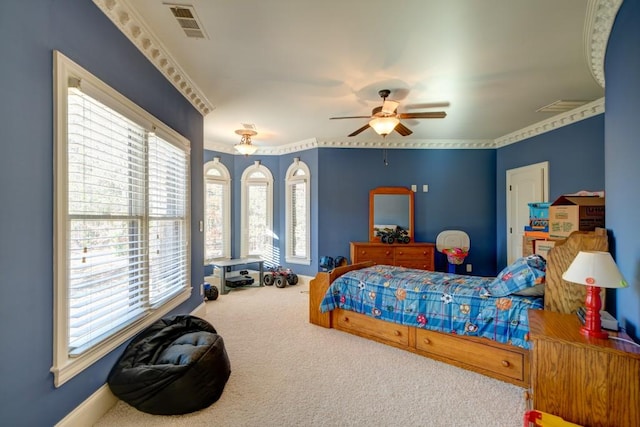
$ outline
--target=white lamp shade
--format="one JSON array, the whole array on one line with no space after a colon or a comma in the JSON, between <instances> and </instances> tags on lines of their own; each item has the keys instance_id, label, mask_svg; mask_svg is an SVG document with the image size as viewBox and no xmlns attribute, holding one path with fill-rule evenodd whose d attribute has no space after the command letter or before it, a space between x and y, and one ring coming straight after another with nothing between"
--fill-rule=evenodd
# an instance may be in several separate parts
<instances>
[{"instance_id":1,"label":"white lamp shade","mask_svg":"<svg viewBox=\"0 0 640 427\"><path fill-rule=\"evenodd\" d=\"M250 143L239 143L234 146L235 149L240 153L244 155L251 155L257 151L257 147L253 145Z\"/></svg>"},{"instance_id":2,"label":"white lamp shade","mask_svg":"<svg viewBox=\"0 0 640 427\"><path fill-rule=\"evenodd\" d=\"M396 126L399 122L399 119L396 117L377 117L371 120L370 120L369 124L378 134L382 135L386 135L393 131Z\"/></svg>"},{"instance_id":3,"label":"white lamp shade","mask_svg":"<svg viewBox=\"0 0 640 427\"><path fill-rule=\"evenodd\" d=\"M592 286L604 288L622 288L628 286L611 255L609 252L593 251L580 251L562 277L566 281L587 286Z\"/></svg>"}]
</instances>

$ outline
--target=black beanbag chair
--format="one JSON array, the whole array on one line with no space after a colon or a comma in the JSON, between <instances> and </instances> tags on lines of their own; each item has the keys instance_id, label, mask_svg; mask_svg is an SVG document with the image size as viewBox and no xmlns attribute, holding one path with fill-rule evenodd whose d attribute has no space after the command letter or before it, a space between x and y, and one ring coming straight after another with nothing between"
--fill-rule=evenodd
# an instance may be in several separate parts
<instances>
[{"instance_id":1,"label":"black beanbag chair","mask_svg":"<svg viewBox=\"0 0 640 427\"><path fill-rule=\"evenodd\" d=\"M135 337L126 348L112 369L108 377L108 384L115 396L144 412L162 415L174 415L187 413L203 409L219 399L230 374L230 364L222 337L217 334L213 326L206 321L194 316L183 315L161 319Z\"/></svg>"}]
</instances>

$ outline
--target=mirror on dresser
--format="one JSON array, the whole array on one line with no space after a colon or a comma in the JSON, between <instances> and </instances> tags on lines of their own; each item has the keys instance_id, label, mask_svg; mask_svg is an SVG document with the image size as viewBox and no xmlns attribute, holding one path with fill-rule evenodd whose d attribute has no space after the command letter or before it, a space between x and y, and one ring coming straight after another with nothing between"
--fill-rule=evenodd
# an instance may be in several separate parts
<instances>
[{"instance_id":1,"label":"mirror on dresser","mask_svg":"<svg viewBox=\"0 0 640 427\"><path fill-rule=\"evenodd\" d=\"M370 190L369 201L369 241L374 242L380 242L380 238L376 232L379 226L398 226L406 230L412 243L414 240L414 193L410 189L403 187L380 187Z\"/></svg>"}]
</instances>

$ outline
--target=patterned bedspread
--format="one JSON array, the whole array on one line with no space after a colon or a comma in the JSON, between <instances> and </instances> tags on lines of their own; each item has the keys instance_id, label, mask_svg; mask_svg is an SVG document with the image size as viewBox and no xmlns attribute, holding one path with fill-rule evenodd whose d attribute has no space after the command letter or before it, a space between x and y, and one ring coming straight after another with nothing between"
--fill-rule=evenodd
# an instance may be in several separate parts
<instances>
[{"instance_id":1,"label":"patterned bedspread","mask_svg":"<svg viewBox=\"0 0 640 427\"><path fill-rule=\"evenodd\" d=\"M467 276L382 265L351 271L341 276L331 284L320 306L322 313L338 308L365 314L383 320L436 331L464 335L482 337L528 349L528 309L543 309L543 298L511 295L499 298L490 296L487 290L494 278Z\"/></svg>"}]
</instances>

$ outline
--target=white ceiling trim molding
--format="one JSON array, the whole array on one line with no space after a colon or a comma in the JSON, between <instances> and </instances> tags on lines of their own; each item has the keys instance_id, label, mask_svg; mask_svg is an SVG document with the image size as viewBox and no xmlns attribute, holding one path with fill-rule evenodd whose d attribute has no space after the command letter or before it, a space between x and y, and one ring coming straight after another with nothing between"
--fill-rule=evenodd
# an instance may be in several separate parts
<instances>
[{"instance_id":1,"label":"white ceiling trim molding","mask_svg":"<svg viewBox=\"0 0 640 427\"><path fill-rule=\"evenodd\" d=\"M569 111L557 115L496 139L472 140L443 139L437 140L412 140L408 139L399 140L383 139L378 141L374 140L320 140L313 138L279 147L259 147L255 155L281 155L316 148L341 148L404 149L496 149L569 125L605 112L605 97L599 99ZM205 149L230 154L240 155L231 146L222 143L206 144Z\"/></svg>"},{"instance_id":2,"label":"white ceiling trim molding","mask_svg":"<svg viewBox=\"0 0 640 427\"><path fill-rule=\"evenodd\" d=\"M589 0L584 35L585 39L584 43L585 47L587 60L590 65L591 72L595 80L599 83L601 87L605 88L604 61L606 48L612 27L616 16L623 0Z\"/></svg>"},{"instance_id":3,"label":"white ceiling trim molding","mask_svg":"<svg viewBox=\"0 0 640 427\"><path fill-rule=\"evenodd\" d=\"M92 0L96 5L118 28L176 88L204 117L215 108L207 99L204 94L170 55L167 50L148 27L144 24L144 20L131 7L128 0Z\"/></svg>"},{"instance_id":4,"label":"white ceiling trim molding","mask_svg":"<svg viewBox=\"0 0 640 427\"><path fill-rule=\"evenodd\" d=\"M524 128L496 139L494 142L494 148L498 148L536 136L583 120L605 112L605 99L604 97L564 113L559 114L548 119Z\"/></svg>"},{"instance_id":5,"label":"white ceiling trim molding","mask_svg":"<svg viewBox=\"0 0 640 427\"><path fill-rule=\"evenodd\" d=\"M384 139L379 141L373 140L337 141L319 141L318 146L328 148L347 148L400 149L494 149L494 140L464 140L452 139L430 140L413 140L409 139L397 140L388 140Z\"/></svg>"}]
</instances>

